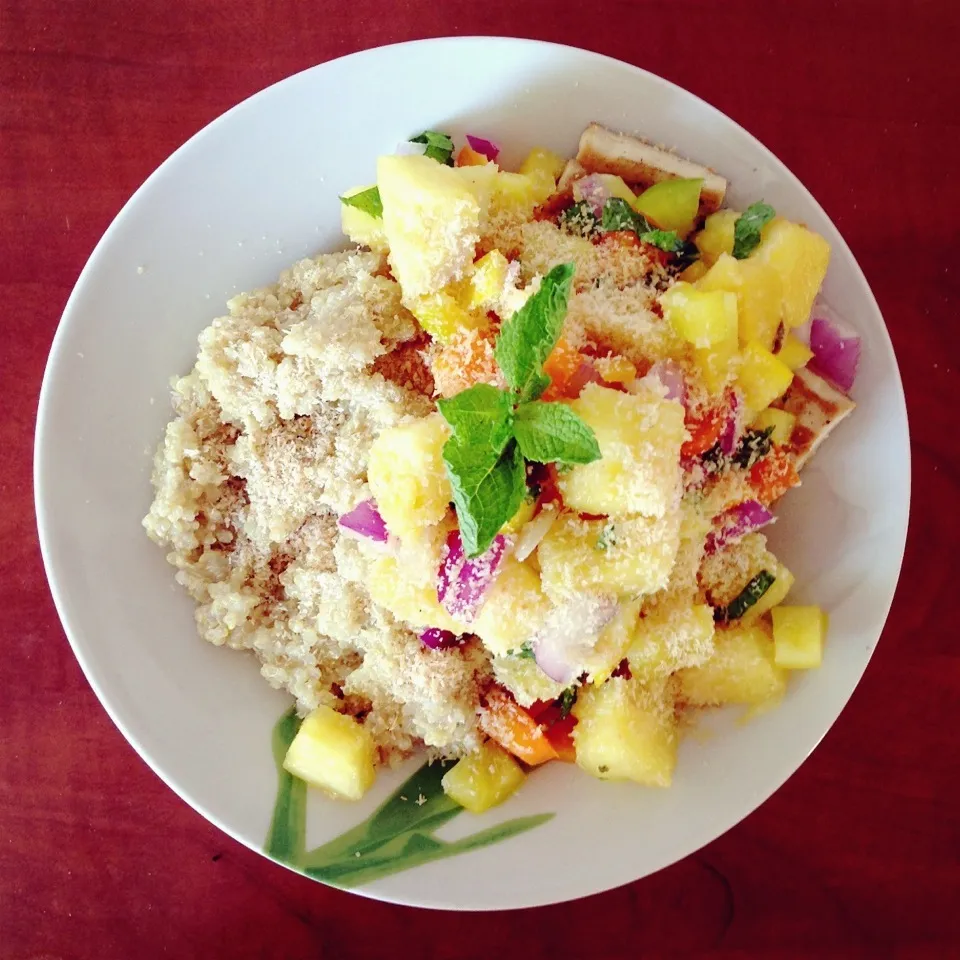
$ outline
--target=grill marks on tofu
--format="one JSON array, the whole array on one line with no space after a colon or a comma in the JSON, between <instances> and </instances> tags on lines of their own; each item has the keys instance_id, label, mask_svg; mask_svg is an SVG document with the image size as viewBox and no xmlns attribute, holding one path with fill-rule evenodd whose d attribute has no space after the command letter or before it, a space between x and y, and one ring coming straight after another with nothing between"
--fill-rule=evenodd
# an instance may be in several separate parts
<instances>
[{"instance_id":1,"label":"grill marks on tofu","mask_svg":"<svg viewBox=\"0 0 960 960\"><path fill-rule=\"evenodd\" d=\"M806 369L800 369L796 374L784 397L777 405L797 417L787 449L793 458L795 468L799 471L809 460L827 437L855 408L855 403L820 377Z\"/></svg>"}]
</instances>

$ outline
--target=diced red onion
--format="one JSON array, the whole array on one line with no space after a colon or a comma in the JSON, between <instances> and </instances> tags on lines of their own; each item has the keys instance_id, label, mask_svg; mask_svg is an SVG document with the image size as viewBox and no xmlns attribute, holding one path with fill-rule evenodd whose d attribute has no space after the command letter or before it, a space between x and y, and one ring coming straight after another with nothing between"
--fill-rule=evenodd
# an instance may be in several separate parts
<instances>
[{"instance_id":1,"label":"diced red onion","mask_svg":"<svg viewBox=\"0 0 960 960\"><path fill-rule=\"evenodd\" d=\"M655 386L666 391L665 398L671 400L676 400L685 406L687 399L687 384L682 370L678 364L670 360L656 362L641 380L634 382Z\"/></svg>"},{"instance_id":2,"label":"diced red onion","mask_svg":"<svg viewBox=\"0 0 960 960\"><path fill-rule=\"evenodd\" d=\"M548 504L519 531L513 556L522 563L534 551L558 517L558 512L554 505Z\"/></svg>"},{"instance_id":3,"label":"diced red onion","mask_svg":"<svg viewBox=\"0 0 960 960\"><path fill-rule=\"evenodd\" d=\"M495 143L487 139L474 136L467 134L466 139L470 147L475 151L485 156L489 161L495 162L501 149Z\"/></svg>"},{"instance_id":4,"label":"diced red onion","mask_svg":"<svg viewBox=\"0 0 960 960\"><path fill-rule=\"evenodd\" d=\"M420 639L424 645L431 649L444 649L458 644L458 637L451 632L440 628L427 628L420 635Z\"/></svg>"},{"instance_id":5,"label":"diced red onion","mask_svg":"<svg viewBox=\"0 0 960 960\"><path fill-rule=\"evenodd\" d=\"M844 392L849 393L853 386L856 377L861 351L861 338L852 332L841 329L840 325L823 318L813 318L810 330L810 347L814 355L809 364L811 370L829 380Z\"/></svg>"},{"instance_id":6,"label":"diced red onion","mask_svg":"<svg viewBox=\"0 0 960 960\"><path fill-rule=\"evenodd\" d=\"M715 529L707 535L705 542L705 553L712 554L730 542L740 539L747 534L774 522L775 516L763 505L753 499L736 505L723 513L718 519Z\"/></svg>"},{"instance_id":7,"label":"diced red onion","mask_svg":"<svg viewBox=\"0 0 960 960\"><path fill-rule=\"evenodd\" d=\"M729 395L730 400L727 409L727 417L718 442L722 453L726 456L731 456L735 453L740 437L742 426L742 405L739 392L733 390Z\"/></svg>"},{"instance_id":8,"label":"diced red onion","mask_svg":"<svg viewBox=\"0 0 960 960\"><path fill-rule=\"evenodd\" d=\"M615 597L604 595L583 594L552 609L532 641L536 661L541 670L554 681L567 686L576 678L586 657L592 649L600 632L615 617L619 604Z\"/></svg>"},{"instance_id":9,"label":"diced red onion","mask_svg":"<svg viewBox=\"0 0 960 960\"><path fill-rule=\"evenodd\" d=\"M607 187L597 174L591 174L574 181L574 198L585 201L591 208L593 212L598 218L602 216L603 209L611 194Z\"/></svg>"},{"instance_id":10,"label":"diced red onion","mask_svg":"<svg viewBox=\"0 0 960 960\"><path fill-rule=\"evenodd\" d=\"M586 385L591 382L600 384L604 384L605 382L597 369L591 364L587 362L582 362L567 381L564 392L572 396L578 396Z\"/></svg>"},{"instance_id":11,"label":"diced red onion","mask_svg":"<svg viewBox=\"0 0 960 960\"><path fill-rule=\"evenodd\" d=\"M472 559L466 557L459 531L454 529L448 536L438 575L437 597L444 609L461 622L470 623L476 618L488 591L498 573L505 555L507 540L503 535L497 535L488 550L480 556Z\"/></svg>"},{"instance_id":12,"label":"diced red onion","mask_svg":"<svg viewBox=\"0 0 960 960\"><path fill-rule=\"evenodd\" d=\"M366 500L357 505L353 510L340 517L338 522L341 527L366 538L379 542L386 542L388 538L388 532L385 522L379 513L374 500Z\"/></svg>"},{"instance_id":13,"label":"diced red onion","mask_svg":"<svg viewBox=\"0 0 960 960\"><path fill-rule=\"evenodd\" d=\"M407 156L424 155L428 146L426 143L415 143L410 141L406 141L398 144L394 155L403 156Z\"/></svg>"}]
</instances>

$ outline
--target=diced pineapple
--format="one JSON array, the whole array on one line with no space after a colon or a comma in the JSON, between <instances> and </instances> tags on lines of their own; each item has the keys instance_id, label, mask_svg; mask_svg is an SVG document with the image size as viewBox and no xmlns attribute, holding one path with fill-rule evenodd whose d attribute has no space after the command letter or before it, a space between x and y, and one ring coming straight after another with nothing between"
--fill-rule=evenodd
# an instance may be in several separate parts
<instances>
[{"instance_id":1,"label":"diced pineapple","mask_svg":"<svg viewBox=\"0 0 960 960\"><path fill-rule=\"evenodd\" d=\"M703 184L702 178L690 179L675 178L659 181L648 188L634 201L634 208L663 230L675 230L682 236L686 236L693 227L698 213L701 188Z\"/></svg>"},{"instance_id":2,"label":"diced pineapple","mask_svg":"<svg viewBox=\"0 0 960 960\"><path fill-rule=\"evenodd\" d=\"M786 669L806 669L820 667L822 660L822 650L827 628L827 615L817 606L777 606L771 611L772 618L776 665Z\"/></svg>"},{"instance_id":3,"label":"diced pineapple","mask_svg":"<svg viewBox=\"0 0 960 960\"><path fill-rule=\"evenodd\" d=\"M779 275L772 267L754 260L737 260L724 252L698 282L697 287L704 291L720 290L736 293L738 308L738 330L740 343L756 340L768 349L772 349L780 323L782 285Z\"/></svg>"},{"instance_id":4,"label":"diced pineapple","mask_svg":"<svg viewBox=\"0 0 960 960\"><path fill-rule=\"evenodd\" d=\"M583 663L583 670L587 673L589 682L593 684L602 684L607 680L625 657L632 642L642 600L635 599L622 602L612 621L602 630L592 650Z\"/></svg>"},{"instance_id":5,"label":"diced pineapple","mask_svg":"<svg viewBox=\"0 0 960 960\"><path fill-rule=\"evenodd\" d=\"M406 304L423 329L433 337L442 342L448 341L454 334L466 329L483 329L489 326L489 321L483 312L465 309L454 294L459 293L458 285L452 285L445 290L407 300Z\"/></svg>"},{"instance_id":6,"label":"diced pineapple","mask_svg":"<svg viewBox=\"0 0 960 960\"><path fill-rule=\"evenodd\" d=\"M407 570L399 564L397 558L391 554L384 554L373 559L370 564L366 585L372 600L389 611L396 618L413 628L435 627L459 634L466 632L466 627L454 619L439 603L435 586L427 583L416 582L407 575Z\"/></svg>"},{"instance_id":7,"label":"diced pineapple","mask_svg":"<svg viewBox=\"0 0 960 960\"><path fill-rule=\"evenodd\" d=\"M631 679L615 676L602 685L582 688L573 709L578 722L573 731L577 764L590 775L608 780L630 780L648 786L670 786L676 761L678 737L673 698L669 689L661 685L648 688Z\"/></svg>"},{"instance_id":8,"label":"diced pineapple","mask_svg":"<svg viewBox=\"0 0 960 960\"><path fill-rule=\"evenodd\" d=\"M748 408L755 413L765 409L774 400L783 395L793 380L793 371L758 341L750 341L742 350L742 361L738 376L738 382Z\"/></svg>"},{"instance_id":9,"label":"diced pineapple","mask_svg":"<svg viewBox=\"0 0 960 960\"><path fill-rule=\"evenodd\" d=\"M707 217L703 229L693 237L693 241L700 252L701 256L708 266L713 264L722 253L732 254L734 239L734 226L741 213L728 209L723 209Z\"/></svg>"},{"instance_id":10,"label":"diced pineapple","mask_svg":"<svg viewBox=\"0 0 960 960\"><path fill-rule=\"evenodd\" d=\"M684 409L678 402L664 399L650 388L629 394L590 383L569 406L594 430L602 455L600 460L576 466L558 476L558 485L566 505L577 511L597 515L620 516L641 513L651 516L661 516L676 503L680 488L679 451L685 438Z\"/></svg>"},{"instance_id":11,"label":"diced pineapple","mask_svg":"<svg viewBox=\"0 0 960 960\"><path fill-rule=\"evenodd\" d=\"M774 662L774 644L763 624L745 626L740 624L716 631L714 636L715 652L705 664L679 671L676 675L679 679L682 699L694 706L733 704L762 705L781 697L785 689L785 673Z\"/></svg>"},{"instance_id":12,"label":"diced pineapple","mask_svg":"<svg viewBox=\"0 0 960 960\"><path fill-rule=\"evenodd\" d=\"M341 223L342 229L352 242L365 246L376 252L386 252L387 244L382 218L374 216L356 207L341 203ZM370 189L370 187L357 187L345 192L344 197L349 197Z\"/></svg>"},{"instance_id":13,"label":"diced pineapple","mask_svg":"<svg viewBox=\"0 0 960 960\"><path fill-rule=\"evenodd\" d=\"M704 276L709 269L704 260L698 259L689 264L684 270L679 273L678 280L689 283L694 283Z\"/></svg>"},{"instance_id":14,"label":"diced pineapple","mask_svg":"<svg viewBox=\"0 0 960 960\"><path fill-rule=\"evenodd\" d=\"M523 707L528 707L537 701L549 702L558 698L567 687L550 679L540 668L533 657L513 655L492 657L492 666L496 680L512 693L518 704Z\"/></svg>"},{"instance_id":15,"label":"diced pineapple","mask_svg":"<svg viewBox=\"0 0 960 960\"><path fill-rule=\"evenodd\" d=\"M503 802L519 788L526 778L519 764L504 750L489 740L481 746L478 751L460 760L443 777L441 782L444 792L453 800L472 813L479 814Z\"/></svg>"},{"instance_id":16,"label":"diced pineapple","mask_svg":"<svg viewBox=\"0 0 960 960\"><path fill-rule=\"evenodd\" d=\"M678 282L661 296L660 301L665 318L671 325L677 334L697 348L707 348L732 341L736 344L738 327L737 298L735 294L722 290L701 290L683 282Z\"/></svg>"},{"instance_id":17,"label":"diced pineapple","mask_svg":"<svg viewBox=\"0 0 960 960\"><path fill-rule=\"evenodd\" d=\"M304 719L287 752L283 762L284 769L291 774L317 787L338 798L359 800L375 781L376 747L369 731L353 718L339 713L327 706L320 706Z\"/></svg>"},{"instance_id":18,"label":"diced pineapple","mask_svg":"<svg viewBox=\"0 0 960 960\"><path fill-rule=\"evenodd\" d=\"M547 595L559 599L572 597L585 592L591 592L631 597L654 592L666 586L679 546L680 510L672 510L659 519L636 516L615 520L582 520L574 515L564 515L555 522L538 547L542 586Z\"/></svg>"},{"instance_id":19,"label":"diced pineapple","mask_svg":"<svg viewBox=\"0 0 960 960\"><path fill-rule=\"evenodd\" d=\"M602 378L606 383L629 384L636 380L637 373L636 366L626 358L618 355L594 359L593 364Z\"/></svg>"},{"instance_id":20,"label":"diced pineapple","mask_svg":"<svg viewBox=\"0 0 960 960\"><path fill-rule=\"evenodd\" d=\"M472 263L481 220L486 212L470 172L485 169L480 167L451 168L424 156L394 156L381 156L378 161L378 185L383 205L383 225L390 251L390 263L407 300L439 291L452 281L460 278Z\"/></svg>"},{"instance_id":21,"label":"diced pineapple","mask_svg":"<svg viewBox=\"0 0 960 960\"><path fill-rule=\"evenodd\" d=\"M491 306L497 303L501 297L507 282L509 263L506 257L497 249L490 251L478 260L474 266L474 271L470 279L469 306L475 308Z\"/></svg>"},{"instance_id":22,"label":"diced pineapple","mask_svg":"<svg viewBox=\"0 0 960 960\"><path fill-rule=\"evenodd\" d=\"M751 425L751 429L762 431L772 429L770 436L773 443L779 445L786 445L789 441L796 422L796 416L784 410L768 407L755 418Z\"/></svg>"},{"instance_id":23,"label":"diced pineapple","mask_svg":"<svg viewBox=\"0 0 960 960\"><path fill-rule=\"evenodd\" d=\"M449 429L441 414L435 413L427 417L383 430L371 446L368 458L368 481L379 511L391 533L401 538L440 521L446 513L452 494L442 457L443 447L449 435Z\"/></svg>"},{"instance_id":24,"label":"diced pineapple","mask_svg":"<svg viewBox=\"0 0 960 960\"><path fill-rule=\"evenodd\" d=\"M813 351L802 341L792 333L787 333L776 356L793 371L798 370L806 365L813 356Z\"/></svg>"},{"instance_id":25,"label":"diced pineapple","mask_svg":"<svg viewBox=\"0 0 960 960\"><path fill-rule=\"evenodd\" d=\"M522 163L519 172L529 178L535 184L537 195L543 198L539 203L548 198L555 190L557 181L564 168L565 163L563 159L556 154L542 148L534 148Z\"/></svg>"},{"instance_id":26,"label":"diced pineapple","mask_svg":"<svg viewBox=\"0 0 960 960\"><path fill-rule=\"evenodd\" d=\"M470 626L470 631L480 637L484 644L492 653L501 655L513 650L519 650L536 632L542 623L550 607L549 601L545 598L538 575L528 566L512 557L507 557L489 590L477 616Z\"/></svg>"},{"instance_id":27,"label":"diced pineapple","mask_svg":"<svg viewBox=\"0 0 960 960\"><path fill-rule=\"evenodd\" d=\"M609 174L594 174L591 179L599 183L608 196L621 199L632 205L637 198L634 193L620 176ZM581 180L575 180L573 186L573 198L578 202L584 199Z\"/></svg>"},{"instance_id":28,"label":"diced pineapple","mask_svg":"<svg viewBox=\"0 0 960 960\"><path fill-rule=\"evenodd\" d=\"M657 607L647 613L637 624L627 655L631 673L643 683L663 678L679 669L703 663L712 655L715 628L712 608L704 604L692 604L685 598L664 607Z\"/></svg>"},{"instance_id":29,"label":"diced pineapple","mask_svg":"<svg viewBox=\"0 0 960 960\"><path fill-rule=\"evenodd\" d=\"M491 198L491 214L496 213L522 219L528 219L536 206L544 200L545 182L537 182L521 173L500 171L494 180Z\"/></svg>"},{"instance_id":30,"label":"diced pineapple","mask_svg":"<svg viewBox=\"0 0 960 960\"><path fill-rule=\"evenodd\" d=\"M808 320L814 300L826 275L830 254L830 245L824 238L803 226L777 217L763 229L761 242L750 258L769 265L779 274L783 286L782 319L787 329L800 326Z\"/></svg>"}]
</instances>

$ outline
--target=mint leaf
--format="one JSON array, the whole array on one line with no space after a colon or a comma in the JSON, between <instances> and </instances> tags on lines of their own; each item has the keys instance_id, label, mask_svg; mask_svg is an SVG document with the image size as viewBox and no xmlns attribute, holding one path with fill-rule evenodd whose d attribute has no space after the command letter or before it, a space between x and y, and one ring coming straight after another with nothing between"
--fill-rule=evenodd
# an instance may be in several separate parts
<instances>
[{"instance_id":1,"label":"mint leaf","mask_svg":"<svg viewBox=\"0 0 960 960\"><path fill-rule=\"evenodd\" d=\"M448 399L437 400L438 408L453 430L457 442L464 447L489 448L500 454L511 437L513 428L513 398L507 393L489 384L481 383L473 386Z\"/></svg>"},{"instance_id":2,"label":"mint leaf","mask_svg":"<svg viewBox=\"0 0 960 960\"><path fill-rule=\"evenodd\" d=\"M526 492L525 466L517 444L511 440L501 454L491 448L462 443L452 436L444 446L443 457L451 484L463 546L468 557L473 558L485 552L503 525L513 517L520 505Z\"/></svg>"},{"instance_id":3,"label":"mint leaf","mask_svg":"<svg viewBox=\"0 0 960 960\"><path fill-rule=\"evenodd\" d=\"M760 243L762 227L776 215L774 208L764 202L760 201L750 205L736 221L734 228L734 243L732 252L735 259L746 259Z\"/></svg>"},{"instance_id":4,"label":"mint leaf","mask_svg":"<svg viewBox=\"0 0 960 960\"><path fill-rule=\"evenodd\" d=\"M381 218L383 214L383 207L379 190L376 185L366 190L347 196L340 196L341 202L345 205L354 207L376 218Z\"/></svg>"},{"instance_id":5,"label":"mint leaf","mask_svg":"<svg viewBox=\"0 0 960 960\"><path fill-rule=\"evenodd\" d=\"M600 223L589 203L581 200L566 208L561 215L561 225L569 232L588 239L599 230Z\"/></svg>"},{"instance_id":6,"label":"mint leaf","mask_svg":"<svg viewBox=\"0 0 960 960\"><path fill-rule=\"evenodd\" d=\"M639 238L642 242L650 244L670 253L675 253L681 251L684 247L684 243L679 237L676 231L666 231L658 229L652 229L639 234Z\"/></svg>"},{"instance_id":7,"label":"mint leaf","mask_svg":"<svg viewBox=\"0 0 960 960\"><path fill-rule=\"evenodd\" d=\"M619 197L610 197L604 204L601 221L601 228L603 232L610 232L624 230L631 230L638 233L649 231L650 227L645 218L634 210L627 201Z\"/></svg>"},{"instance_id":8,"label":"mint leaf","mask_svg":"<svg viewBox=\"0 0 960 960\"><path fill-rule=\"evenodd\" d=\"M574 273L574 264L569 263L555 266L543 280L540 287L514 315L503 323L495 348L495 358L508 384L521 402L538 398L550 383L550 378L543 373L543 364L557 342L562 329Z\"/></svg>"},{"instance_id":9,"label":"mint leaf","mask_svg":"<svg viewBox=\"0 0 960 960\"><path fill-rule=\"evenodd\" d=\"M526 459L542 463L555 462L566 464L586 464L601 458L601 453L593 430L566 404L538 401L519 405L514 431L520 449Z\"/></svg>"},{"instance_id":10,"label":"mint leaf","mask_svg":"<svg viewBox=\"0 0 960 960\"><path fill-rule=\"evenodd\" d=\"M424 155L442 164L453 166L453 161L452 157L454 148L453 140L446 134L434 131L426 131L416 137L412 138L410 142L426 144L426 149Z\"/></svg>"}]
</instances>

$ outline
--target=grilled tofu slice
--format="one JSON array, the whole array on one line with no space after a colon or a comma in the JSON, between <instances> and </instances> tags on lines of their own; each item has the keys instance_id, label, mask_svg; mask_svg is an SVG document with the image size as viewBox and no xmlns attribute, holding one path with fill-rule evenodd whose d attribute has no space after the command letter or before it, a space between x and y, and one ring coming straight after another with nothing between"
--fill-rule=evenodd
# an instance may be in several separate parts
<instances>
[{"instance_id":1,"label":"grilled tofu slice","mask_svg":"<svg viewBox=\"0 0 960 960\"><path fill-rule=\"evenodd\" d=\"M797 371L791 384L783 397L776 405L797 417L787 447L793 457L796 469L800 471L821 444L837 425L855 409L855 403L822 378L804 368Z\"/></svg>"},{"instance_id":2,"label":"grilled tofu slice","mask_svg":"<svg viewBox=\"0 0 960 960\"><path fill-rule=\"evenodd\" d=\"M581 137L576 159L587 173L612 173L620 176L629 183L646 187L663 180L674 178L703 178L699 214L704 216L715 211L722 205L727 187L726 179L707 168L638 138L618 133L594 123L587 127Z\"/></svg>"},{"instance_id":3,"label":"grilled tofu slice","mask_svg":"<svg viewBox=\"0 0 960 960\"><path fill-rule=\"evenodd\" d=\"M559 194L570 190L574 181L584 176L587 172L577 159L572 158L567 161L559 178L556 189Z\"/></svg>"}]
</instances>

